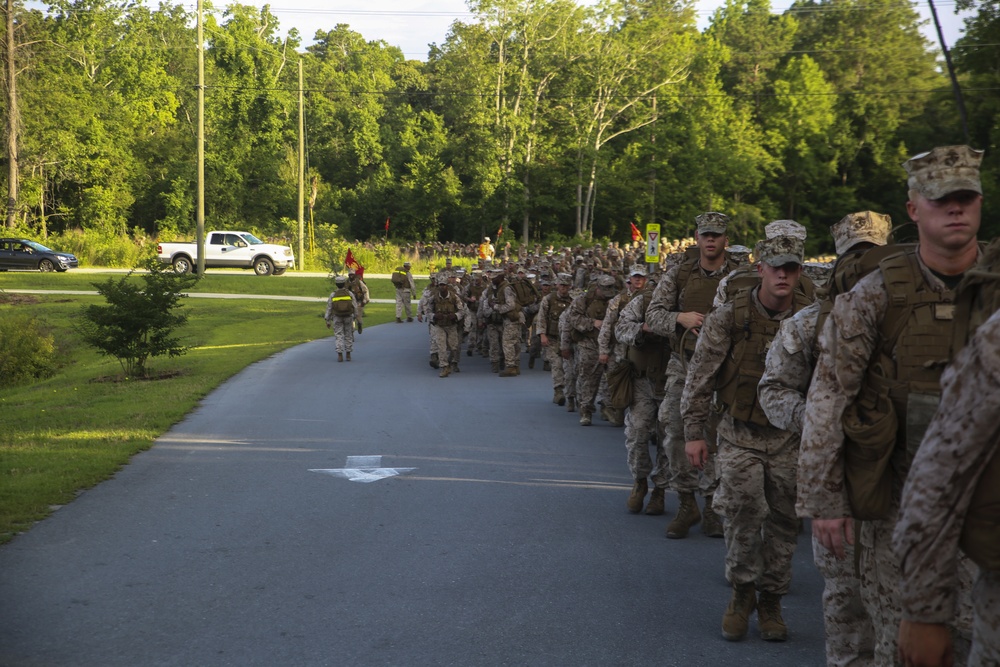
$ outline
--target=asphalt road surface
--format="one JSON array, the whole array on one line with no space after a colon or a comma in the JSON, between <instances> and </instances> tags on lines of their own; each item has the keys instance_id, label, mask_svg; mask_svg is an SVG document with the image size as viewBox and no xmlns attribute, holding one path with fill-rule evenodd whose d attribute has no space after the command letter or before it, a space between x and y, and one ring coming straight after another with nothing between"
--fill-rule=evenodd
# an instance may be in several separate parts
<instances>
[{"instance_id":1,"label":"asphalt road surface","mask_svg":"<svg viewBox=\"0 0 1000 667\"><path fill-rule=\"evenodd\" d=\"M686 540L666 540L663 531L678 502L668 493L667 516L630 515L624 507L630 486L622 430L596 419L589 429L551 402L550 378L539 367L514 378L497 378L483 358L462 356L462 373L441 380L428 365L426 324L373 326L357 338L352 363L337 363L332 337L296 347L248 368L205 399L200 407L117 474L0 549L0 664L77 666L354 665L823 665L822 580L812 565L808 535L800 535L792 591L783 601L791 638L786 644L763 643L753 622L747 640L733 644L722 639L719 625L730 592L723 573L724 540L707 538L696 528Z\"/></svg>"}]
</instances>

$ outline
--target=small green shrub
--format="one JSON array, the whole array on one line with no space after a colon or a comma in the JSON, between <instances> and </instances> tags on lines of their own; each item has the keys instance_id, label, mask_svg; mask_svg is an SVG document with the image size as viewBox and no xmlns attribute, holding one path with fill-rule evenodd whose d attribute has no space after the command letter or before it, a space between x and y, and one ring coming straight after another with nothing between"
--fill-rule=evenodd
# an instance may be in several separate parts
<instances>
[{"instance_id":1,"label":"small green shrub","mask_svg":"<svg viewBox=\"0 0 1000 667\"><path fill-rule=\"evenodd\" d=\"M17 313L0 318L0 385L16 385L52 375L56 369L56 349L54 337L38 319L28 314Z\"/></svg>"}]
</instances>

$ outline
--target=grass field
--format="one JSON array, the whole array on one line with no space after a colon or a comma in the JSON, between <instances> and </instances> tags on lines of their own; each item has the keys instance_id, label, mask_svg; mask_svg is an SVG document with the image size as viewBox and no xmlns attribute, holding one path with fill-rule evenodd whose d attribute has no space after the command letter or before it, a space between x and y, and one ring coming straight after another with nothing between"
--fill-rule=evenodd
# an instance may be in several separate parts
<instances>
[{"instance_id":1,"label":"grass field","mask_svg":"<svg viewBox=\"0 0 1000 667\"><path fill-rule=\"evenodd\" d=\"M73 499L78 492L112 476L134 454L150 447L153 441L181 419L208 393L245 367L286 348L330 335L322 320L324 304L297 301L185 299L182 307L190 319L178 332L189 352L181 357L151 359L149 369L155 380L122 380L119 363L83 345L73 327L83 305L104 302L100 297L80 295L20 295L7 291L15 289L93 290L91 283L107 279L94 274L0 273L0 318L10 313L31 313L53 334L59 347L61 367L54 376L31 384L0 388L0 544ZM325 297L331 291L327 279L246 276L206 276L192 291ZM370 304L366 309L366 328L395 319L392 304ZM378 291L370 284L373 298L388 298L392 295L390 281L372 281L380 284ZM383 287L388 296L379 297Z\"/></svg>"}]
</instances>

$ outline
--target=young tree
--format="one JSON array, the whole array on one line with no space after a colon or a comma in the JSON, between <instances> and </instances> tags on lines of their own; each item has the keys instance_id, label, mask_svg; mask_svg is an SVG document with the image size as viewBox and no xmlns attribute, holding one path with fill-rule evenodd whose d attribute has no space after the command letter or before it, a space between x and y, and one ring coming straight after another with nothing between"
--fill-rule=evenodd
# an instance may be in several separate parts
<instances>
[{"instance_id":1,"label":"young tree","mask_svg":"<svg viewBox=\"0 0 1000 667\"><path fill-rule=\"evenodd\" d=\"M96 348L100 354L117 358L126 377L148 377L147 363L150 358L165 355L175 357L185 353L186 349L174 335L175 330L187 321L187 315L177 312L184 291L197 281L197 276L180 274L164 268L156 258L151 256L142 263L147 272L140 275L141 284L131 280L132 272L121 278L110 278L103 282L93 283L108 305L90 305L84 308L78 328L84 342Z\"/></svg>"}]
</instances>

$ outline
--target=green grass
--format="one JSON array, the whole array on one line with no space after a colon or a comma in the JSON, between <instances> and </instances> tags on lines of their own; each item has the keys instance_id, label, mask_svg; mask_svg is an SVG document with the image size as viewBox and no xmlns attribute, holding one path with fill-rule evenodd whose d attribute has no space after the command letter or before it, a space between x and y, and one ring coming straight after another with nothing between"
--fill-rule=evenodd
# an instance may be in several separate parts
<instances>
[{"instance_id":1,"label":"green grass","mask_svg":"<svg viewBox=\"0 0 1000 667\"><path fill-rule=\"evenodd\" d=\"M289 273L283 276L259 277L247 271L247 275L217 274L208 273L188 291L195 293L228 293L264 295L325 297L336 288L331 281L325 277L309 276L295 276ZM26 289L47 290L95 291L94 283L106 281L109 276L121 277L121 274L75 273L71 270L65 273L11 272L0 272L0 290ZM371 298L394 299L394 288L389 278L369 278L365 280L369 288ZM418 298L420 291L429 283L426 278L415 282L419 293L413 298Z\"/></svg>"},{"instance_id":2,"label":"green grass","mask_svg":"<svg viewBox=\"0 0 1000 667\"><path fill-rule=\"evenodd\" d=\"M184 417L204 396L243 368L288 347L331 335L321 319L323 303L258 300L227 300L223 309L216 300L186 299L182 307L190 320L177 331L190 350L184 356L150 360L149 372L164 379L122 381L120 364L83 345L72 327L83 304L104 302L96 296L36 295L27 298L1 292L6 289L88 289L88 284L101 276L18 274L0 274L0 318L17 311L35 314L53 333L60 350L61 367L55 376L27 385L0 388L0 544L73 499L76 493L112 476L134 454L150 447L155 439ZM315 284L251 276L217 276L226 280L200 291L246 293L258 288L258 283L298 285L296 295L327 295L323 278L314 278ZM370 304L366 309L366 327L394 320L394 307L389 304ZM30 286L19 284L40 279L43 283Z\"/></svg>"}]
</instances>

